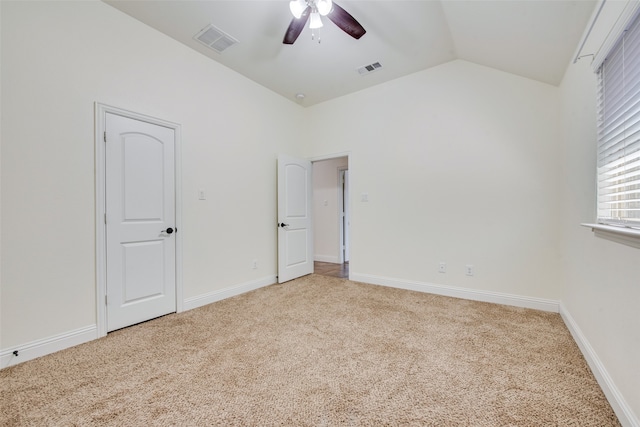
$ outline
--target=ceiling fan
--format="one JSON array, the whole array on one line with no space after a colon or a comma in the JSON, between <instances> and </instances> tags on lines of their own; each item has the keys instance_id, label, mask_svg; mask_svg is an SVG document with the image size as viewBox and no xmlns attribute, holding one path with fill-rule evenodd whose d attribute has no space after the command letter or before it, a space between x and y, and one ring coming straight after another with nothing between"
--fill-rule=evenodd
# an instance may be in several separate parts
<instances>
[{"instance_id":1,"label":"ceiling fan","mask_svg":"<svg viewBox=\"0 0 640 427\"><path fill-rule=\"evenodd\" d=\"M286 31L283 41L284 44L293 44L301 33L307 21L309 20L312 31L323 26L321 16L326 16L342 30L357 40L367 32L356 19L341 7L331 0L292 0L289 4L291 12L294 17Z\"/></svg>"}]
</instances>

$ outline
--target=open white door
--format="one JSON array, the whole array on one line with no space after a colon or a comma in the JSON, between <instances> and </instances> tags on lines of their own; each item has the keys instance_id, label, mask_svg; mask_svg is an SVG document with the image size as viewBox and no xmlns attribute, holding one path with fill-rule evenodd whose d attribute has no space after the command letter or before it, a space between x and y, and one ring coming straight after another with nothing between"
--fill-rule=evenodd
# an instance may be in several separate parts
<instances>
[{"instance_id":1,"label":"open white door","mask_svg":"<svg viewBox=\"0 0 640 427\"><path fill-rule=\"evenodd\" d=\"M305 275L313 273L313 240L311 212L311 193L312 189L311 172L311 161L299 159L284 155L279 155L278 160L278 260L278 282L282 283Z\"/></svg>"},{"instance_id":2,"label":"open white door","mask_svg":"<svg viewBox=\"0 0 640 427\"><path fill-rule=\"evenodd\" d=\"M176 311L176 254L175 175L174 152L175 136L174 129L114 114L107 113L105 126L106 164L106 254L107 276L106 290L107 318L107 330L111 331Z\"/></svg>"}]
</instances>

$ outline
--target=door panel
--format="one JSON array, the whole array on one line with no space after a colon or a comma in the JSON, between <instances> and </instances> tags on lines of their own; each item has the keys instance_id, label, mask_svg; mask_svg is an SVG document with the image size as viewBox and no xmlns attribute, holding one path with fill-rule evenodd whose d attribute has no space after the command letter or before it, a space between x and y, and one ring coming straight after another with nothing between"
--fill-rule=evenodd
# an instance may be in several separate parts
<instances>
[{"instance_id":1,"label":"door panel","mask_svg":"<svg viewBox=\"0 0 640 427\"><path fill-rule=\"evenodd\" d=\"M124 210L124 221L138 221L161 220L163 216L164 171L162 167L163 163L164 147L162 142L148 135L131 134L126 137L126 142L123 147L123 154L124 166L123 170Z\"/></svg>"},{"instance_id":2,"label":"door panel","mask_svg":"<svg viewBox=\"0 0 640 427\"><path fill-rule=\"evenodd\" d=\"M278 160L278 282L282 283L304 275L313 273L313 240L311 216L311 163L307 160L280 155Z\"/></svg>"},{"instance_id":3,"label":"door panel","mask_svg":"<svg viewBox=\"0 0 640 427\"><path fill-rule=\"evenodd\" d=\"M286 263L287 267L292 267L307 262L309 255L307 252L308 238L306 229L301 229L297 230L289 230L286 234L286 244L287 248L286 257Z\"/></svg>"},{"instance_id":4,"label":"door panel","mask_svg":"<svg viewBox=\"0 0 640 427\"><path fill-rule=\"evenodd\" d=\"M308 190L306 187L307 175L309 175L309 170L305 169L305 165L289 163L285 165L285 173L286 191L285 195L286 199L286 204L285 217L290 218L304 218L309 216L308 207L306 201L306 195Z\"/></svg>"},{"instance_id":5,"label":"door panel","mask_svg":"<svg viewBox=\"0 0 640 427\"><path fill-rule=\"evenodd\" d=\"M148 241L146 242L140 242L126 243L122 244L123 266L123 273L122 282L123 292L122 305L125 306L132 303L160 296L166 293L164 277L164 241Z\"/></svg>"},{"instance_id":6,"label":"door panel","mask_svg":"<svg viewBox=\"0 0 640 427\"><path fill-rule=\"evenodd\" d=\"M107 281L107 330L111 331L176 311L175 250L175 234L165 232L169 228L175 228L175 168L174 157L175 137L173 129L113 114L107 112L105 121L106 135L106 199Z\"/></svg>"}]
</instances>

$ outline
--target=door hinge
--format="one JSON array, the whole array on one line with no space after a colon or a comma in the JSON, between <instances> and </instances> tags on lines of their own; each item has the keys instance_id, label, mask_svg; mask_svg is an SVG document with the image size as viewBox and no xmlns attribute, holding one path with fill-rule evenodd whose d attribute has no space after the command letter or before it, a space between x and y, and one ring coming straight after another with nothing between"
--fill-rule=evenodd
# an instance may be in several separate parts
<instances>
[{"instance_id":1,"label":"door hinge","mask_svg":"<svg viewBox=\"0 0 640 427\"><path fill-rule=\"evenodd\" d=\"M105 130L103 137L105 144L107 141L107 133Z\"/></svg>"},{"instance_id":2,"label":"door hinge","mask_svg":"<svg viewBox=\"0 0 640 427\"><path fill-rule=\"evenodd\" d=\"M107 295L105 295L105 305L109 304L107 302Z\"/></svg>"},{"instance_id":3,"label":"door hinge","mask_svg":"<svg viewBox=\"0 0 640 427\"><path fill-rule=\"evenodd\" d=\"M104 217L104 223L107 224L107 215L105 212Z\"/></svg>"}]
</instances>

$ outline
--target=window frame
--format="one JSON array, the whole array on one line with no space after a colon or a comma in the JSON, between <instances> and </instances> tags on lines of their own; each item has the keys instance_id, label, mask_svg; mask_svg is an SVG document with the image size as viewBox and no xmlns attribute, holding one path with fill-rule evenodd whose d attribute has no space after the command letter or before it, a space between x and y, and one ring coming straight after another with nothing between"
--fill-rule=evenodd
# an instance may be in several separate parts
<instances>
[{"instance_id":1,"label":"window frame","mask_svg":"<svg viewBox=\"0 0 640 427\"><path fill-rule=\"evenodd\" d=\"M598 161L596 165L596 223L586 223L580 224L591 228L595 235L627 245L640 248L640 218L623 219L615 218L611 215L602 215L603 199L601 194L603 165L603 157L607 157L602 151L602 136L603 126L612 122L604 122L604 112L610 113L612 111L605 109L603 93L603 70L609 57L624 56L624 39L628 33L636 35L633 47L640 45L637 35L640 31L640 9L637 4L633 4L631 8L628 4L622 15L603 44L600 50L596 55L592 64L594 70L598 75L598 125L597 151ZM632 81L636 84L640 84L640 61L634 60L632 64L635 75ZM614 89L618 85L626 90L627 81L614 81ZM631 142L629 146L636 148L640 142L634 138L630 138ZM633 161L633 150L629 155L624 149L621 158L628 157ZM624 105L627 100L625 91L622 95L618 95ZM631 90L634 100L640 101L640 91L634 94ZM624 135L622 147L627 147L627 135ZM604 164L610 167L614 160ZM632 123L640 124L640 118ZM633 205L627 209L636 209ZM625 129L627 116L625 116ZM621 67L625 67L624 61ZM635 187L630 191L636 191ZM609 139L604 141L610 143Z\"/></svg>"}]
</instances>

